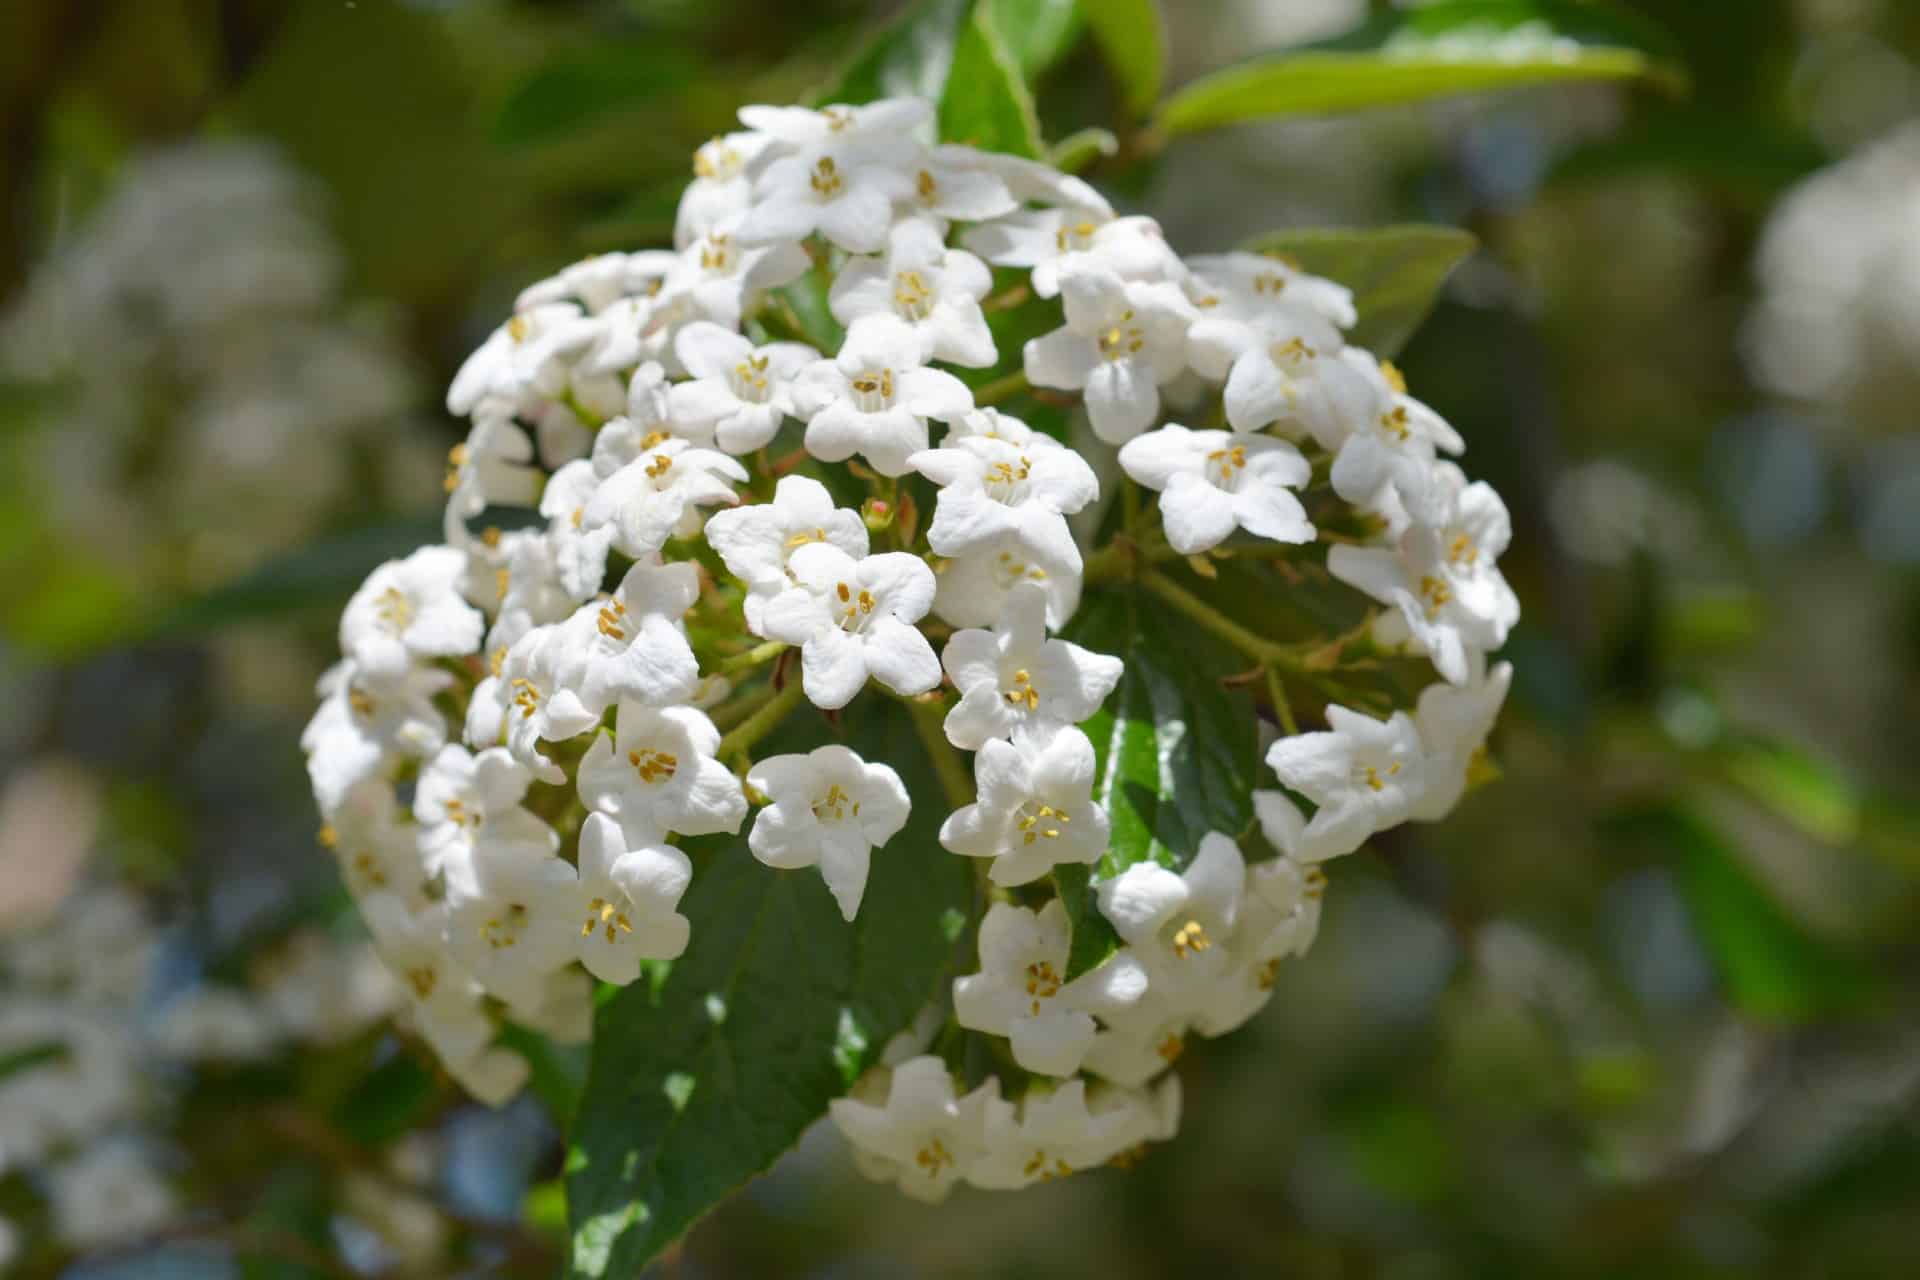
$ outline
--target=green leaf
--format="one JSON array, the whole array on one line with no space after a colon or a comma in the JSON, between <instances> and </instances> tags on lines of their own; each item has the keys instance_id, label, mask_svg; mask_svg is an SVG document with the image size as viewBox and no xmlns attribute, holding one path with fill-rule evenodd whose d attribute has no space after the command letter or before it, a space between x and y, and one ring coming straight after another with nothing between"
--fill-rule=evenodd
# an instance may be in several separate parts
<instances>
[{"instance_id":1,"label":"green leaf","mask_svg":"<svg viewBox=\"0 0 1920 1280\"><path fill-rule=\"evenodd\" d=\"M1569 150L1552 166L1545 183L1553 187L1645 176L1682 174L1725 191L1762 199L1772 198L1833 159L1812 137L1752 117L1699 110L1657 114L1631 133L1596 139Z\"/></svg>"},{"instance_id":2,"label":"green leaf","mask_svg":"<svg viewBox=\"0 0 1920 1280\"><path fill-rule=\"evenodd\" d=\"M1154 123L1167 134L1180 134L1258 119L1320 115L1398 104L1437 97L1564 81L1646 79L1678 92L1687 82L1667 36L1636 16L1605 4L1558 0L1445 0L1439 3L1389 13L1336 40L1262 55L1194 80L1167 97Z\"/></svg>"},{"instance_id":3,"label":"green leaf","mask_svg":"<svg viewBox=\"0 0 1920 1280\"><path fill-rule=\"evenodd\" d=\"M1714 964L1730 1001L1750 1017L1776 1023L1796 1023L1827 1015L1856 1010L1874 994L1869 972L1856 956L1816 936L1786 913L1709 823L1690 808L1676 807L1632 816L1618 824L1619 832L1654 845L1664 854L1703 943Z\"/></svg>"},{"instance_id":4,"label":"green leaf","mask_svg":"<svg viewBox=\"0 0 1920 1280\"><path fill-rule=\"evenodd\" d=\"M976 4L960 33L954 51L950 75L939 103L939 126L941 139L1037 160L1042 152L1033 101L1018 63L1010 53L994 20L992 4Z\"/></svg>"},{"instance_id":5,"label":"green leaf","mask_svg":"<svg viewBox=\"0 0 1920 1280\"><path fill-rule=\"evenodd\" d=\"M60 1042L45 1042L30 1045L0 1054L0 1081L4 1081L12 1076L39 1066L64 1059L68 1051L67 1046Z\"/></svg>"},{"instance_id":6,"label":"green leaf","mask_svg":"<svg viewBox=\"0 0 1920 1280\"><path fill-rule=\"evenodd\" d=\"M1215 642L1169 616L1164 606L1134 590L1124 589L1089 595L1066 632L1069 639L1094 651L1120 657L1125 665L1120 683L1100 712L1083 726L1094 744L1097 760L1094 796L1107 809L1112 827L1108 850L1096 867L1057 867L1054 880L1074 925L1069 979L1095 966L1118 946L1118 938L1094 905L1090 884L1148 860L1182 871L1197 853L1200 840L1214 830L1239 838L1253 826L1251 795L1257 779L1257 718L1246 696L1223 689L1218 677L1241 665Z\"/></svg>"},{"instance_id":7,"label":"green leaf","mask_svg":"<svg viewBox=\"0 0 1920 1280\"><path fill-rule=\"evenodd\" d=\"M493 140L506 145L521 146L559 140L660 97L674 94L693 83L700 68L683 48L669 42L627 42L601 45L554 60L531 73L509 93L494 121Z\"/></svg>"},{"instance_id":8,"label":"green leaf","mask_svg":"<svg viewBox=\"0 0 1920 1280\"><path fill-rule=\"evenodd\" d=\"M630 1277L731 1192L786 1151L940 987L952 954L941 920L972 905L971 868L939 847L940 788L906 709L871 696L848 710L849 745L867 759L886 761L898 771L915 802L908 826L875 855L859 919L845 924L816 870L775 872L754 860L743 836L688 841L697 871L682 908L693 922L692 941L657 988L637 982L603 1003L597 1013L592 1062L567 1158L574 1277ZM804 712L764 749L766 754L817 747L825 737L819 718Z\"/></svg>"},{"instance_id":9,"label":"green leaf","mask_svg":"<svg viewBox=\"0 0 1920 1280\"><path fill-rule=\"evenodd\" d=\"M1159 99L1164 83L1167 56L1165 27L1157 0L1091 0L1085 7L1085 15L1094 37L1120 85L1124 104L1134 118L1146 118Z\"/></svg>"},{"instance_id":10,"label":"green leaf","mask_svg":"<svg viewBox=\"0 0 1920 1280\"><path fill-rule=\"evenodd\" d=\"M1864 800L1859 790L1841 771L1788 743L1755 739L1732 744L1722 752L1722 767L1730 779L1757 801L1813 838L1834 846L1850 845L1861 833Z\"/></svg>"},{"instance_id":11,"label":"green leaf","mask_svg":"<svg viewBox=\"0 0 1920 1280\"><path fill-rule=\"evenodd\" d=\"M1462 230L1440 226L1405 224L1369 230L1303 229L1269 233L1246 244L1248 250L1284 256L1309 272L1335 280L1353 291L1360 320L1349 339L1387 358L1397 353L1426 317L1450 273L1478 247L1475 237Z\"/></svg>"},{"instance_id":12,"label":"green leaf","mask_svg":"<svg viewBox=\"0 0 1920 1280\"><path fill-rule=\"evenodd\" d=\"M588 1051L585 1046L556 1044L545 1036L522 1027L510 1025L504 1029L500 1042L518 1052L527 1060L530 1070L529 1088L546 1107L558 1125L564 1128L571 1124L583 1090L588 1064Z\"/></svg>"},{"instance_id":13,"label":"green leaf","mask_svg":"<svg viewBox=\"0 0 1920 1280\"><path fill-rule=\"evenodd\" d=\"M1113 156L1118 150L1118 140L1112 132L1103 128L1093 127L1077 131L1053 145L1047 157L1049 163L1066 173L1079 173L1100 158Z\"/></svg>"},{"instance_id":14,"label":"green leaf","mask_svg":"<svg viewBox=\"0 0 1920 1280\"><path fill-rule=\"evenodd\" d=\"M969 0L917 0L869 39L835 78L810 95L816 104L859 104L890 96L911 95L939 102L945 88L963 26L971 11Z\"/></svg>"},{"instance_id":15,"label":"green leaf","mask_svg":"<svg viewBox=\"0 0 1920 1280\"><path fill-rule=\"evenodd\" d=\"M1085 27L1077 0L987 0L984 4L1026 80L1032 82L1058 62L1078 41Z\"/></svg>"},{"instance_id":16,"label":"green leaf","mask_svg":"<svg viewBox=\"0 0 1920 1280\"><path fill-rule=\"evenodd\" d=\"M210 631L222 627L324 607L337 609L372 570L387 559L405 556L422 545L439 541L443 531L438 514L356 528L332 534L276 557L239 579L163 613L146 633L125 639L145 641Z\"/></svg>"}]
</instances>

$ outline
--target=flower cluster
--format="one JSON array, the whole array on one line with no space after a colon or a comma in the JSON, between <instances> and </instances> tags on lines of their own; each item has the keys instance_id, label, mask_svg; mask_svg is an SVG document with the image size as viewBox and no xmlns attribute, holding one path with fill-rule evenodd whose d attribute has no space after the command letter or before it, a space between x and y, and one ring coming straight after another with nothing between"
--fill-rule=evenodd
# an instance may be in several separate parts
<instances>
[{"instance_id":1,"label":"flower cluster","mask_svg":"<svg viewBox=\"0 0 1920 1280\"><path fill-rule=\"evenodd\" d=\"M938 842L978 866L992 903L978 922L978 969L953 982L950 1030L992 1038L1018 1070L965 1085L928 1031L832 1107L864 1170L931 1199L958 1181L1012 1188L1110 1160L1177 1127L1178 1083L1163 1074L1191 1034L1218 1036L1246 1022L1317 933L1324 861L1403 821L1440 818L1463 794L1511 673L1488 662L1518 614L1496 564L1509 532L1499 497L1446 460L1463 442L1386 364L1343 338L1357 318L1347 290L1266 254L1179 258L1150 218L1121 215L1087 183L1025 159L932 142L929 104L898 98L857 107L743 109L744 129L700 149L670 251L595 256L533 286L455 378L447 403L472 426L450 461L445 542L378 569L349 603L305 746L330 845L409 1001L413 1026L473 1093L497 1101L520 1087L527 1065L494 1040L500 1014L565 1040L587 1035L592 978L624 984L688 947L686 836L745 831L750 853L773 869L817 868L848 921L860 910L872 857L902 830L915 803L897 770L836 743L756 759L752 748L803 699L832 716L868 689L941 711L950 748L972 753L972 796L951 806ZM1282 788L1255 795L1260 832L1209 832L1180 868L1149 861L1114 869L1096 748L1084 729L1123 679L1122 662L1061 638L1093 569L1085 534L1102 526L1102 474L1158 497L1126 531L1128 555L1196 562L1250 548L1271 557L1322 539L1304 498L1348 512L1325 571L1376 600L1373 652L1428 659L1443 679L1385 719L1334 704L1322 732L1287 732L1266 757ZM1120 944L1086 973L1069 972L1073 927L1052 873L1091 866L1094 900ZM992 313L1019 304L1051 315L1005 376ZM1075 415L1058 436L999 410L1004 388ZM793 303L804 291L832 318L807 325Z\"/></svg>"}]
</instances>

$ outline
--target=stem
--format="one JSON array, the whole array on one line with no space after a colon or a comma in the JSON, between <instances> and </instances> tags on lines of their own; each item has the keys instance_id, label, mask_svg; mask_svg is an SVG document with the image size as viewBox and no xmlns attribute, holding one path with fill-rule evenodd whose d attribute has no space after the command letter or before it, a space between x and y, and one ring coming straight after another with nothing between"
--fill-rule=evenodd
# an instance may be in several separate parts
<instances>
[{"instance_id":1,"label":"stem","mask_svg":"<svg viewBox=\"0 0 1920 1280\"><path fill-rule=\"evenodd\" d=\"M943 723L946 706L943 700L914 700L907 703L916 730L931 760L949 804L956 809L973 803L976 799L973 783L955 750L946 738Z\"/></svg>"},{"instance_id":2,"label":"stem","mask_svg":"<svg viewBox=\"0 0 1920 1280\"><path fill-rule=\"evenodd\" d=\"M722 674L731 674L752 668L777 657L788 648L783 641L766 641L742 653L733 656L718 664L717 671Z\"/></svg>"},{"instance_id":3,"label":"stem","mask_svg":"<svg viewBox=\"0 0 1920 1280\"><path fill-rule=\"evenodd\" d=\"M723 731L743 721L772 698L776 692L769 683L759 685L713 710L711 717Z\"/></svg>"},{"instance_id":4,"label":"stem","mask_svg":"<svg viewBox=\"0 0 1920 1280\"><path fill-rule=\"evenodd\" d=\"M1147 568L1138 575L1139 583L1203 627L1256 660L1286 670L1298 670L1299 662L1290 649L1260 636L1230 619L1159 571Z\"/></svg>"},{"instance_id":5,"label":"stem","mask_svg":"<svg viewBox=\"0 0 1920 1280\"><path fill-rule=\"evenodd\" d=\"M1283 681L1276 667L1269 665L1266 669L1266 676L1272 701L1283 731L1288 736L1296 735L1299 731Z\"/></svg>"},{"instance_id":6,"label":"stem","mask_svg":"<svg viewBox=\"0 0 1920 1280\"><path fill-rule=\"evenodd\" d=\"M977 406L989 406L1029 390L1031 386L1025 371L1021 369L983 384L974 390L974 401Z\"/></svg>"},{"instance_id":7,"label":"stem","mask_svg":"<svg viewBox=\"0 0 1920 1280\"><path fill-rule=\"evenodd\" d=\"M715 754L722 759L730 755L746 755L763 738L778 726L804 697L803 684L799 678L793 678L787 685L745 720L724 736Z\"/></svg>"}]
</instances>

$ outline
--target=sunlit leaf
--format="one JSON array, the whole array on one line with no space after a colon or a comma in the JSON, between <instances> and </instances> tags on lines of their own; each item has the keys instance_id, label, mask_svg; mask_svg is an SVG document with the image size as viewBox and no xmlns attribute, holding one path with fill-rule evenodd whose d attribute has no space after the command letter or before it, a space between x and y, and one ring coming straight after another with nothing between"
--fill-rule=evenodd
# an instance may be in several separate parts
<instances>
[{"instance_id":1,"label":"sunlit leaf","mask_svg":"<svg viewBox=\"0 0 1920 1280\"><path fill-rule=\"evenodd\" d=\"M1264 54L1191 81L1168 96L1155 120L1159 129L1173 135L1258 119L1319 115L1399 104L1436 97L1566 81L1645 79L1675 90L1686 82L1665 34L1636 16L1605 4L1558 0L1444 0L1435 4L1395 10L1336 40Z\"/></svg>"},{"instance_id":2,"label":"sunlit leaf","mask_svg":"<svg viewBox=\"0 0 1920 1280\"><path fill-rule=\"evenodd\" d=\"M1089 0L1085 7L1087 22L1122 90L1123 100L1132 115L1142 119L1150 113L1159 99L1164 82L1166 65L1166 36L1164 23L1157 0Z\"/></svg>"},{"instance_id":3,"label":"sunlit leaf","mask_svg":"<svg viewBox=\"0 0 1920 1280\"><path fill-rule=\"evenodd\" d=\"M1033 101L1020 68L1004 42L989 4L977 4L963 25L955 47L951 73L939 102L939 123L941 140L1038 159L1042 151Z\"/></svg>"},{"instance_id":4,"label":"sunlit leaf","mask_svg":"<svg viewBox=\"0 0 1920 1280\"><path fill-rule=\"evenodd\" d=\"M990 11L994 23L1025 78L1031 82L1059 61L1078 40L1085 27L1077 0L988 0L982 7Z\"/></svg>"},{"instance_id":5,"label":"sunlit leaf","mask_svg":"<svg viewBox=\"0 0 1920 1280\"><path fill-rule=\"evenodd\" d=\"M838 74L811 95L813 102L823 105L833 103L859 104L886 97L908 95L938 101L944 91L964 23L972 10L969 0L917 0L869 39Z\"/></svg>"}]
</instances>

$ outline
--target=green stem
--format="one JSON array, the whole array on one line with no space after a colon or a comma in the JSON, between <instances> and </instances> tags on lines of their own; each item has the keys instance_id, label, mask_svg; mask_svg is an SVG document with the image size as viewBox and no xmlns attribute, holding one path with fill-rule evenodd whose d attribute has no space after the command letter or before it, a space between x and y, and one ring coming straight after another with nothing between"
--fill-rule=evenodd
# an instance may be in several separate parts
<instances>
[{"instance_id":1,"label":"green stem","mask_svg":"<svg viewBox=\"0 0 1920 1280\"><path fill-rule=\"evenodd\" d=\"M796 674L787 685L745 720L724 736L715 754L723 759L733 755L746 755L760 740L777 727L804 698L803 684Z\"/></svg>"},{"instance_id":2,"label":"green stem","mask_svg":"<svg viewBox=\"0 0 1920 1280\"><path fill-rule=\"evenodd\" d=\"M723 732L743 721L771 699L775 692L771 683L759 685L714 709L711 714L713 721Z\"/></svg>"},{"instance_id":3,"label":"green stem","mask_svg":"<svg viewBox=\"0 0 1920 1280\"><path fill-rule=\"evenodd\" d=\"M716 669L720 674L731 674L752 668L777 657L788 648L783 641L767 641L721 662Z\"/></svg>"},{"instance_id":4,"label":"green stem","mask_svg":"<svg viewBox=\"0 0 1920 1280\"><path fill-rule=\"evenodd\" d=\"M976 798L972 779L945 734L943 724L946 708L944 701L915 699L906 702L916 730L930 758L950 806L956 809L974 803Z\"/></svg>"},{"instance_id":5,"label":"green stem","mask_svg":"<svg viewBox=\"0 0 1920 1280\"><path fill-rule=\"evenodd\" d=\"M1270 695L1282 729L1287 736L1297 735L1299 731L1283 681L1276 667L1269 665L1265 671Z\"/></svg>"},{"instance_id":6,"label":"green stem","mask_svg":"<svg viewBox=\"0 0 1920 1280\"><path fill-rule=\"evenodd\" d=\"M1266 639L1230 619L1218 610L1182 587L1164 574L1150 568L1142 571L1137 578L1140 584L1201 626L1258 661L1285 670L1300 670L1300 662L1289 648Z\"/></svg>"},{"instance_id":7,"label":"green stem","mask_svg":"<svg viewBox=\"0 0 1920 1280\"><path fill-rule=\"evenodd\" d=\"M989 406L1029 390L1031 386L1025 371L1021 369L983 384L974 390L974 401L977 406Z\"/></svg>"}]
</instances>

